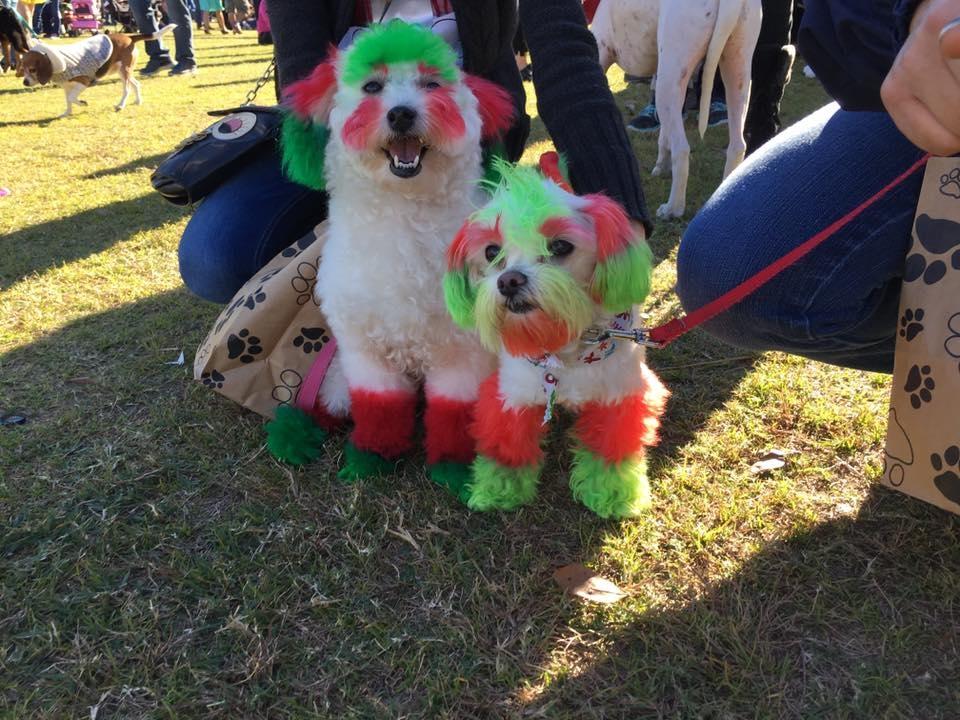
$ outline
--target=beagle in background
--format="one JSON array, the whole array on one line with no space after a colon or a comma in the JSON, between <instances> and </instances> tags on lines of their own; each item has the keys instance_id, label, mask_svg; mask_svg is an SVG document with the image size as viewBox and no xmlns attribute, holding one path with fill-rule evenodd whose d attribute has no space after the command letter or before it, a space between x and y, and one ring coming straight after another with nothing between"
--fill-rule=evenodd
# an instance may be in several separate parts
<instances>
[{"instance_id":1,"label":"beagle in background","mask_svg":"<svg viewBox=\"0 0 960 720\"><path fill-rule=\"evenodd\" d=\"M54 82L65 90L67 106L61 117L71 116L73 104L87 105L85 101L79 100L79 95L89 86L116 68L121 78L123 89L121 99L114 109L123 110L132 85L138 105L142 103L140 84L135 78L133 72L136 56L136 43L143 40L157 40L177 26L169 24L156 33L128 35L124 34L96 35L76 43L55 46L36 43L22 57L17 69L17 77L22 77L25 86L43 85Z\"/></svg>"}]
</instances>

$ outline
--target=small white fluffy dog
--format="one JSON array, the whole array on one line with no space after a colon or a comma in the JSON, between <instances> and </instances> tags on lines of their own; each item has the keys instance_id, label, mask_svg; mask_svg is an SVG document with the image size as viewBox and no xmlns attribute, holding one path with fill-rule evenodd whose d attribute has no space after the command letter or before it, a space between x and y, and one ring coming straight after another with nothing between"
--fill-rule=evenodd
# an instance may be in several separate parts
<instances>
[{"instance_id":1,"label":"small white fluffy dog","mask_svg":"<svg viewBox=\"0 0 960 720\"><path fill-rule=\"evenodd\" d=\"M495 136L508 127L514 109L507 93L488 82L462 74L450 47L426 29L396 21L363 32L349 49L318 67L310 77L290 87L288 99L294 109L283 130L284 165L292 179L329 190L329 230L318 273L316 292L338 344L338 358L331 372L345 377L348 393L341 383L324 381L319 421L350 415L355 423L340 476L354 478L381 472L392 460L411 449L419 385L424 384L427 404L425 414L427 461L434 479L445 484L451 473L465 475L475 449L467 428L480 381L494 370L495 359L472 334L457 327L446 312L442 290L446 251L465 218L483 202L479 185L482 175L481 138Z\"/></svg>"},{"instance_id":2,"label":"small white fluffy dog","mask_svg":"<svg viewBox=\"0 0 960 720\"><path fill-rule=\"evenodd\" d=\"M651 174L658 175L669 170L673 173L669 200L657 209L658 218L680 217L684 214L689 165L689 146L683 124L682 110L688 84L700 61L704 61L699 114L699 131L701 138L705 133L714 78L718 65L725 86L728 115L729 140L723 176L727 176L742 162L746 148L743 133L750 92L752 58L759 33L762 13L760 0L687 0L670 2L658 0L600 0L591 28L598 42L601 64L605 71L615 62L627 73L642 76L656 75L655 88L657 110L661 121L657 162Z\"/></svg>"},{"instance_id":3,"label":"small white fluffy dog","mask_svg":"<svg viewBox=\"0 0 960 720\"><path fill-rule=\"evenodd\" d=\"M475 328L486 347L499 352L499 372L482 384L472 427L478 451L471 478L458 494L475 510L511 509L533 500L543 459L542 441L555 405L563 405L579 415L572 431L574 444L570 483L575 498L603 517L622 517L640 514L650 503L644 449L654 443L667 392L645 362L645 348L630 341L603 335L631 329L634 306L645 298L650 284L651 254L644 240L635 234L623 209L604 195L575 196L548 154L540 164L552 178L543 177L530 167L502 168L502 182L488 206L471 216L448 251L448 271L443 283L450 314L464 327Z\"/></svg>"}]
</instances>

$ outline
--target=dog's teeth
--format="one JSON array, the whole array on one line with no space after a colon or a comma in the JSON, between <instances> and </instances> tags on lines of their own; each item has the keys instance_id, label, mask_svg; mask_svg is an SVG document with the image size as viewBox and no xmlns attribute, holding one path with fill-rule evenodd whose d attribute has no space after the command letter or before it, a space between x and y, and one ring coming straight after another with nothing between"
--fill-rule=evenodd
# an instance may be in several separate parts
<instances>
[{"instance_id":1,"label":"dog's teeth","mask_svg":"<svg viewBox=\"0 0 960 720\"><path fill-rule=\"evenodd\" d=\"M401 166L401 162L398 155L394 154L393 157L394 164L397 166Z\"/></svg>"}]
</instances>

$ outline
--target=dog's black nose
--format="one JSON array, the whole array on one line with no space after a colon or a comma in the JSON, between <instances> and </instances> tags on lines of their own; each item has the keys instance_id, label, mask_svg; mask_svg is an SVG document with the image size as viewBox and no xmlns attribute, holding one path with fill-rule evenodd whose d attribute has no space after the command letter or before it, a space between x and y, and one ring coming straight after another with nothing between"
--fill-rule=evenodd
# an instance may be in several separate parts
<instances>
[{"instance_id":1,"label":"dog's black nose","mask_svg":"<svg viewBox=\"0 0 960 720\"><path fill-rule=\"evenodd\" d=\"M407 132L412 128L417 117L417 112L409 107L403 106L396 106L388 111L387 116L388 122L391 129L399 133L403 133Z\"/></svg>"},{"instance_id":2,"label":"dog's black nose","mask_svg":"<svg viewBox=\"0 0 960 720\"><path fill-rule=\"evenodd\" d=\"M498 277L497 284L500 294L508 298L513 297L520 293L524 286L526 286L528 279L523 273L516 271L508 271L503 273Z\"/></svg>"}]
</instances>

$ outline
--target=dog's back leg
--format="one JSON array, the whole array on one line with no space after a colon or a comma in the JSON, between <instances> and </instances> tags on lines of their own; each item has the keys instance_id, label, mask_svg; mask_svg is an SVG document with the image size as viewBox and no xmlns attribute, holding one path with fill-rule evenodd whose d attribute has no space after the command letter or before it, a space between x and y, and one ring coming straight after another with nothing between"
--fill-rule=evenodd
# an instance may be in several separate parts
<instances>
[{"instance_id":1,"label":"dog's back leg","mask_svg":"<svg viewBox=\"0 0 960 720\"><path fill-rule=\"evenodd\" d=\"M614 47L611 13L611 7L614 0L604 0L599 4L590 28L595 37L598 47L600 65L605 73L617 60Z\"/></svg>"},{"instance_id":2,"label":"dog's back leg","mask_svg":"<svg viewBox=\"0 0 960 720\"><path fill-rule=\"evenodd\" d=\"M115 107L116 112L124 109L129 93L129 88L133 86L137 105L141 104L142 100L140 84L133 75L132 67L121 63L118 68L118 72L120 76L123 87L122 95L119 102Z\"/></svg>"},{"instance_id":3,"label":"dog's back leg","mask_svg":"<svg viewBox=\"0 0 960 720\"><path fill-rule=\"evenodd\" d=\"M723 177L726 178L743 160L746 146L743 134L746 114L749 102L753 55L759 33L761 17L759 0L746 0L743 21L735 28L723 50L719 63L719 70L724 83L728 113L728 124L729 140Z\"/></svg>"},{"instance_id":4,"label":"dog's back leg","mask_svg":"<svg viewBox=\"0 0 960 720\"><path fill-rule=\"evenodd\" d=\"M662 218L681 217L685 209L685 198L688 178L690 148L683 122L683 108L687 87L694 71L706 52L713 26L713 18L693 15L684 3L666 3L661 5L657 36L658 58L655 88L657 110L661 124L658 148L658 158L653 175L663 174L669 164L672 177L669 200L658 208L657 216Z\"/></svg>"}]
</instances>

